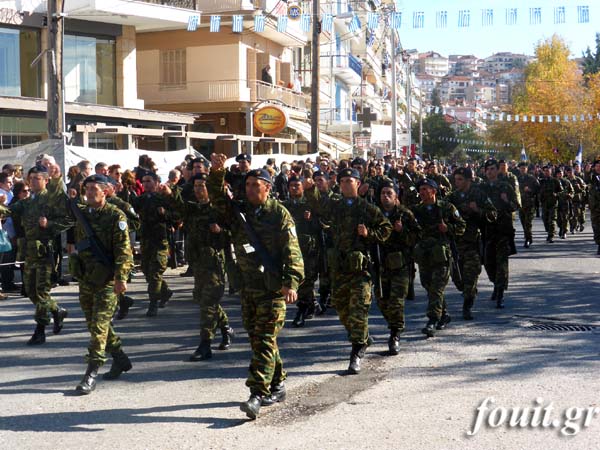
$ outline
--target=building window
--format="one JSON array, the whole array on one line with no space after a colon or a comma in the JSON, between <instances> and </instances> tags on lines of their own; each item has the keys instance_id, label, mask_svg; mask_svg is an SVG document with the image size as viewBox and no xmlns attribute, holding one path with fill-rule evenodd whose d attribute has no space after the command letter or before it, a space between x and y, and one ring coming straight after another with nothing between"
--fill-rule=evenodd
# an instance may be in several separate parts
<instances>
[{"instance_id":1,"label":"building window","mask_svg":"<svg viewBox=\"0 0 600 450\"><path fill-rule=\"evenodd\" d=\"M65 96L66 101L85 103L109 105L116 105L116 72L115 41L111 39L106 39L86 36L66 35L64 42L64 52L63 69Z\"/></svg>"},{"instance_id":2,"label":"building window","mask_svg":"<svg viewBox=\"0 0 600 450\"><path fill-rule=\"evenodd\" d=\"M0 95L12 96L39 97L41 92L40 73L40 63L31 68L30 64L40 52L40 39L39 32L31 30L4 28L0 27Z\"/></svg>"},{"instance_id":3,"label":"building window","mask_svg":"<svg viewBox=\"0 0 600 450\"><path fill-rule=\"evenodd\" d=\"M186 49L173 49L171 50L164 50L160 51L160 82L161 88L177 88L181 89L186 87L187 78L186 75Z\"/></svg>"}]
</instances>

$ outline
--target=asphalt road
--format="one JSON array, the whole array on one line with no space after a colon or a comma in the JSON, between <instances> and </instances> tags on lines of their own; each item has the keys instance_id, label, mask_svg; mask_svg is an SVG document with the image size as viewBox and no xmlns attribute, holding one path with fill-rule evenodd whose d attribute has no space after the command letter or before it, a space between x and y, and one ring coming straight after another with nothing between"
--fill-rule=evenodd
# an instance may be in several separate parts
<instances>
[{"instance_id":1,"label":"asphalt road","mask_svg":"<svg viewBox=\"0 0 600 450\"><path fill-rule=\"evenodd\" d=\"M371 347L359 376L342 376L348 364L349 349L345 333L334 313L309 321L304 329L294 329L289 325L296 308L288 309L288 322L279 339L284 363L289 373L287 402L262 410L258 421L248 421L237 405L249 395L244 385L250 350L240 323L239 300L228 296L223 301L238 336L230 351L214 351L212 361L192 363L186 359L198 344L198 308L191 300L191 279L178 277L178 272L167 272L167 278L176 295L157 318L146 318L145 283L138 275L131 286L132 296L139 300L126 320L115 324L135 368L116 382L100 381L94 394L82 398L73 393L85 369L83 358L89 337L78 305L76 285L53 290L55 297L71 311L62 334L49 335L45 345L33 348L24 345L34 328L30 301L14 296L0 303L0 449L202 449L206 448L309 449L419 449L499 449L598 448L600 440L600 301L600 263L589 231L547 245L538 218L532 249L522 250L522 239L518 239L519 254L510 259L511 285L506 294L506 309L499 312L489 300L491 285L483 272L473 322L463 322L460 314L462 299L452 285L447 294L453 320L448 329L432 339L425 339L419 330L424 325L425 293L419 285L415 302L407 302L407 332L403 335L401 355L387 357L387 330L378 308L373 304L370 325L377 344ZM507 426L510 408L537 407L540 417L547 418L548 426ZM488 397L489 410L502 406L492 414L490 427L488 416L474 437L466 434L476 426L477 407ZM581 417L564 425L564 415L571 407L580 407ZM573 419L579 410L568 411Z\"/></svg>"}]
</instances>

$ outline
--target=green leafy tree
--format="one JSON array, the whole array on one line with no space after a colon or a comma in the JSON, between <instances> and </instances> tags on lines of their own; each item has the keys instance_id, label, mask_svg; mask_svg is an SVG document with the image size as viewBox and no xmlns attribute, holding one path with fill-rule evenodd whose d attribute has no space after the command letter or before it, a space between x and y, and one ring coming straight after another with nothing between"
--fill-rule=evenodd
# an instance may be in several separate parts
<instances>
[{"instance_id":1,"label":"green leafy tree","mask_svg":"<svg viewBox=\"0 0 600 450\"><path fill-rule=\"evenodd\" d=\"M443 158L448 156L458 144L448 139L454 139L456 135L454 129L447 123L443 114L439 113L438 114L432 113L423 119L423 147L422 152L429 155L433 158ZM419 122L414 122L412 126L412 136L418 143L419 129Z\"/></svg>"},{"instance_id":2,"label":"green leafy tree","mask_svg":"<svg viewBox=\"0 0 600 450\"><path fill-rule=\"evenodd\" d=\"M583 74L586 75L596 74L596 73L600 72L600 33L596 33L595 42L596 46L595 53L592 52L589 46L583 54L583 59L582 64L583 70Z\"/></svg>"}]
</instances>

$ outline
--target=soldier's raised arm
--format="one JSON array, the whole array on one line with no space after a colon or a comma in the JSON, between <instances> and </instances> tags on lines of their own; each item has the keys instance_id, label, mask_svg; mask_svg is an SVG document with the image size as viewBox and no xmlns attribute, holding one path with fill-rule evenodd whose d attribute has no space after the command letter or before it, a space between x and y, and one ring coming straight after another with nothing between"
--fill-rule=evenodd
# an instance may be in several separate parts
<instances>
[{"instance_id":1,"label":"soldier's raised arm","mask_svg":"<svg viewBox=\"0 0 600 450\"><path fill-rule=\"evenodd\" d=\"M226 155L213 153L211 156L211 167L207 182L207 186L209 197L214 208L217 210L221 217L228 218L233 217L230 201L225 185L225 162L227 158Z\"/></svg>"}]
</instances>

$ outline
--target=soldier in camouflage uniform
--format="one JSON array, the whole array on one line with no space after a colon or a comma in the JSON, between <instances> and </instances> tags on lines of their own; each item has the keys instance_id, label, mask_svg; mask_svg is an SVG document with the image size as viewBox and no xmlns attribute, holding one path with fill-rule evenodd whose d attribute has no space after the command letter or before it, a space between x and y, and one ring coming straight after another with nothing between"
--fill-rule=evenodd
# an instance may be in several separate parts
<instances>
[{"instance_id":1,"label":"soldier in camouflage uniform","mask_svg":"<svg viewBox=\"0 0 600 450\"><path fill-rule=\"evenodd\" d=\"M427 173L426 177L435 181L438 186L438 198L443 199L452 192L452 185L446 176L442 174L438 173L438 168L436 162L430 162L427 167Z\"/></svg>"},{"instance_id":2,"label":"soldier in camouflage uniform","mask_svg":"<svg viewBox=\"0 0 600 450\"><path fill-rule=\"evenodd\" d=\"M593 231L594 239L597 246L597 254L600 255L600 160L595 160L590 174L589 193L589 199L590 213Z\"/></svg>"},{"instance_id":3,"label":"soldier in camouflage uniform","mask_svg":"<svg viewBox=\"0 0 600 450\"><path fill-rule=\"evenodd\" d=\"M35 314L36 328L33 335L27 344L32 345L44 344L46 337L44 328L50 324L49 313L53 318L53 333L58 334L62 329L64 320L68 313L66 309L61 307L50 295L51 287L51 275L53 266L52 255L52 242L54 237L72 226L72 223L67 216L66 204L67 198L62 189L62 180L59 176L49 181L48 168L41 166L36 166L29 170L28 177L32 192L31 196L12 205L10 209L0 205L0 213L4 215L11 215L14 222L19 224L24 231L26 237L18 242L19 253L17 259L24 258L25 264L23 273L25 290L29 298L36 308Z\"/></svg>"},{"instance_id":4,"label":"soldier in camouflage uniform","mask_svg":"<svg viewBox=\"0 0 600 450\"><path fill-rule=\"evenodd\" d=\"M358 194L361 183L359 171L353 169L344 169L337 173L342 195L341 199L331 198L325 202L315 187L312 179L305 180L306 185L305 194L311 206L321 217L325 217L331 224L335 255L330 262L332 275L332 301L342 323L347 331L352 347L348 372L352 374L360 373L360 362L370 342L368 326L368 313L371 302L372 279L369 270L369 256L368 251L370 246L385 241L391 233L393 227L377 207L368 203Z\"/></svg>"},{"instance_id":5,"label":"soldier in camouflage uniform","mask_svg":"<svg viewBox=\"0 0 600 450\"><path fill-rule=\"evenodd\" d=\"M437 199L438 185L431 179L422 179L417 186L421 202L412 209L418 224L421 228L420 238L415 248L415 259L418 265L421 283L427 292L428 298L427 316L429 320L421 332L429 337L434 337L436 330L443 330L451 320L447 310L444 292L450 276L450 268L452 261L449 239L454 239L464 233L466 224L455 207L449 202Z\"/></svg>"},{"instance_id":6,"label":"soldier in camouflage uniform","mask_svg":"<svg viewBox=\"0 0 600 450\"><path fill-rule=\"evenodd\" d=\"M535 200L540 190L540 183L536 178L528 173L528 167L525 162L521 162L518 166L520 173L518 176L518 185L520 190L521 202L521 207L519 210L519 216L524 232L524 248L529 248L532 243L533 237L532 229L535 212Z\"/></svg>"},{"instance_id":7,"label":"soldier in camouflage uniform","mask_svg":"<svg viewBox=\"0 0 600 450\"><path fill-rule=\"evenodd\" d=\"M258 416L261 405L268 405L285 399L285 388L283 382L286 376L277 344L277 337L285 322L286 303L294 303L297 299L297 289L303 278L303 263L294 223L290 214L277 200L270 198L272 183L269 173L263 169L249 171L246 177L246 202L233 204L226 195L224 183L226 155L214 153L211 157L212 165L207 184L210 199L221 217L226 218L231 229L236 253L242 276L241 298L243 324L249 335L253 354L246 383L251 393L250 398L239 407L253 420ZM250 228L263 247L265 253L251 243ZM266 263L275 267L273 271L265 269ZM250 226L245 229L244 220Z\"/></svg>"},{"instance_id":8,"label":"soldier in camouflage uniform","mask_svg":"<svg viewBox=\"0 0 600 450\"><path fill-rule=\"evenodd\" d=\"M492 159L485 162L486 182L480 186L483 191L491 201L497 211L498 216L496 221L487 223L485 234L484 266L489 279L494 285L494 291L490 300L496 300L496 308L504 308L504 291L508 288L509 278L509 256L517 252L514 246L515 231L514 226L514 212L518 210L520 206L516 193L509 183L498 176L498 162Z\"/></svg>"},{"instance_id":9,"label":"soldier in camouflage uniform","mask_svg":"<svg viewBox=\"0 0 600 450\"><path fill-rule=\"evenodd\" d=\"M405 326L404 306L409 284L409 264L420 229L411 211L399 203L396 185L391 180L380 183L379 197L383 215L389 220L393 227L390 237L380 245L381 281L383 292L376 292L378 306L390 329L390 336L388 342L389 351L392 356L398 354L400 349L399 336L404 330Z\"/></svg>"},{"instance_id":10,"label":"soldier in camouflage uniform","mask_svg":"<svg viewBox=\"0 0 600 450\"><path fill-rule=\"evenodd\" d=\"M132 205L139 215L141 221L140 234L141 264L148 285L149 307L146 315L151 318L157 315L158 307L164 307L173 294L163 278L163 274L167 267L169 248L167 233L167 229L173 221L177 218L173 210L173 199L158 191L164 187L159 185L158 176L151 172L147 172L142 178L144 193L138 197L132 198Z\"/></svg>"},{"instance_id":11,"label":"soldier in camouflage uniform","mask_svg":"<svg viewBox=\"0 0 600 450\"><path fill-rule=\"evenodd\" d=\"M92 175L84 181L87 205L73 204L73 208L78 208L91 228L102 252L112 265L108 267L90 245L83 224L78 220L75 231L78 253L70 255L69 262L70 271L79 280L79 300L91 337L86 358L88 365L84 377L76 388L77 392L83 395L91 393L95 389L98 370L107 360L105 353L109 352L114 359L110 370L102 378L110 380L118 378L122 373L130 370L132 365L127 355L123 352L121 340L112 327L111 320L117 306L117 295L124 293L127 288L127 279L133 266L133 258L129 238L127 219L122 211L106 201L106 195L109 190L107 177L100 175Z\"/></svg>"},{"instance_id":12,"label":"soldier in camouflage uniform","mask_svg":"<svg viewBox=\"0 0 600 450\"><path fill-rule=\"evenodd\" d=\"M547 236L546 242L552 243L555 235L556 228L557 214L558 198L563 189L559 181L555 178L551 176L551 168L547 166L542 167L543 173L539 180L540 184L540 202L542 210L542 218Z\"/></svg>"},{"instance_id":13,"label":"soldier in camouflage uniform","mask_svg":"<svg viewBox=\"0 0 600 450\"><path fill-rule=\"evenodd\" d=\"M574 190L569 180L565 178L562 168L557 168L555 171L555 176L559 181L563 190L559 195L558 203L557 220L559 231L559 237L562 239L566 239L566 234L568 230L569 222L569 217L572 207L572 201Z\"/></svg>"},{"instance_id":14,"label":"soldier in camouflage uniform","mask_svg":"<svg viewBox=\"0 0 600 450\"><path fill-rule=\"evenodd\" d=\"M573 188L573 195L571 213L569 218L570 230L571 234L574 234L576 230L581 232L584 230L585 218L585 199L587 196L587 186L582 178L574 174L573 168L568 165L565 169L565 174Z\"/></svg>"},{"instance_id":15,"label":"soldier in camouflage uniform","mask_svg":"<svg viewBox=\"0 0 600 450\"><path fill-rule=\"evenodd\" d=\"M304 178L292 174L288 180L289 199L282 203L291 214L296 225L296 231L302 254L304 266L304 279L298 289L297 313L292 323L294 327L303 327L306 319L320 312L320 305L315 299L314 288L318 275L319 256L318 239L320 228L317 216L313 213L304 196L303 185Z\"/></svg>"},{"instance_id":16,"label":"soldier in camouflage uniform","mask_svg":"<svg viewBox=\"0 0 600 450\"><path fill-rule=\"evenodd\" d=\"M521 198L518 177L514 174L508 170L508 165L505 160L499 160L498 163L499 169L498 174L498 178L503 181L506 181L511 187L515 193L518 203L521 204Z\"/></svg>"},{"instance_id":17,"label":"soldier in camouflage uniform","mask_svg":"<svg viewBox=\"0 0 600 450\"><path fill-rule=\"evenodd\" d=\"M192 176L191 181L194 191L194 197L185 200L175 194L179 213L186 224L187 236L187 252L189 263L192 268L194 276L193 298L200 306L200 344L190 358L191 361L200 361L212 358L211 342L214 338L217 327L221 329L222 341L218 349L225 350L230 349L231 341L234 336L234 330L230 327L227 315L220 304L221 299L224 293L224 249L225 239L222 226L223 221L219 218L217 212L211 204L206 186L207 174L203 173Z\"/></svg>"},{"instance_id":18,"label":"soldier in camouflage uniform","mask_svg":"<svg viewBox=\"0 0 600 450\"><path fill-rule=\"evenodd\" d=\"M454 175L456 190L449 195L448 199L457 209L466 223L465 233L455 239L459 257L459 265L462 278L462 285L458 286L463 294L463 307L462 312L464 320L473 320L473 316L471 311L477 296L477 284L481 270L481 227L485 228L487 222L492 222L496 220L496 210L490 200L477 186L472 183L473 177L471 169L462 167L455 170Z\"/></svg>"}]
</instances>

